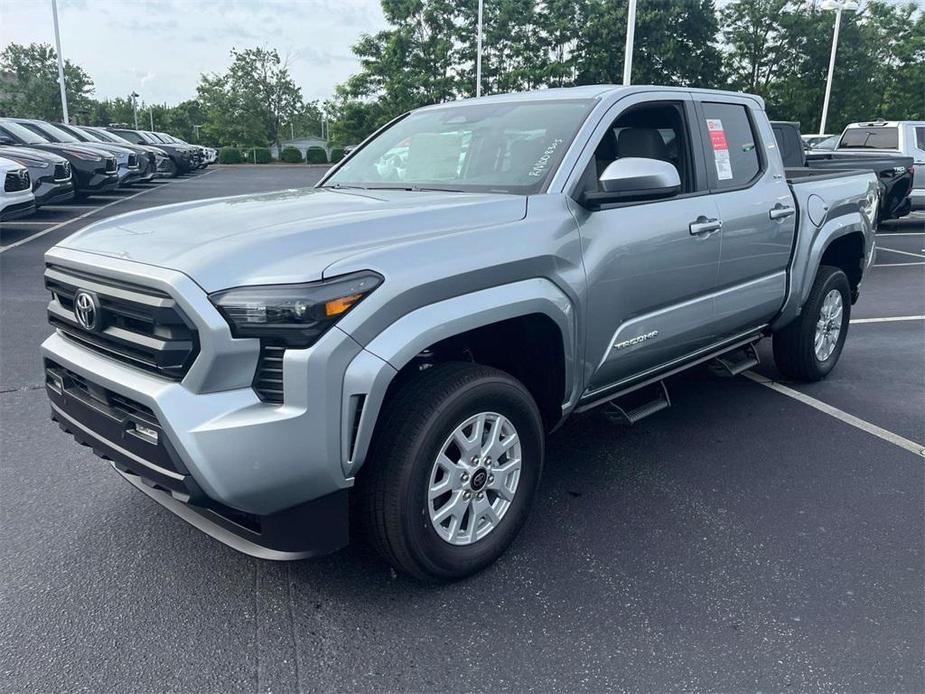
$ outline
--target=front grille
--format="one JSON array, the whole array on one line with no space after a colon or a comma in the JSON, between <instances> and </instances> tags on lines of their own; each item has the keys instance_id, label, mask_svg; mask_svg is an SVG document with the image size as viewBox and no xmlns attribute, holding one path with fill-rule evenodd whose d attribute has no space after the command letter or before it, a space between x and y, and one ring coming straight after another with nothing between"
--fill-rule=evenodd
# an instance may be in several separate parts
<instances>
[{"instance_id":1,"label":"front grille","mask_svg":"<svg viewBox=\"0 0 925 694\"><path fill-rule=\"evenodd\" d=\"M5 192L18 192L31 189L31 179L27 169L22 169L17 171L11 171L6 174L4 188Z\"/></svg>"},{"instance_id":2,"label":"front grille","mask_svg":"<svg viewBox=\"0 0 925 694\"><path fill-rule=\"evenodd\" d=\"M53 295L48 307L49 322L67 337L94 351L109 357L174 380L180 380L186 374L199 351L198 336L193 324L182 312L172 297L158 290L49 264L45 272L45 284ZM89 294L91 303L99 314L89 327L80 323L75 308L75 295L82 290Z\"/></svg>"},{"instance_id":3,"label":"front grille","mask_svg":"<svg viewBox=\"0 0 925 694\"><path fill-rule=\"evenodd\" d=\"M253 382L253 388L260 399L265 402L274 403L283 403L283 360L285 352L285 347L262 343L257 368Z\"/></svg>"},{"instance_id":4,"label":"front grille","mask_svg":"<svg viewBox=\"0 0 925 694\"><path fill-rule=\"evenodd\" d=\"M129 168L137 168L138 162L137 155L133 153L128 155L128 164L127 164Z\"/></svg>"},{"instance_id":5,"label":"front grille","mask_svg":"<svg viewBox=\"0 0 925 694\"><path fill-rule=\"evenodd\" d=\"M69 162L65 161L65 162L56 164L54 171L54 179L57 181L65 181L71 178L71 170Z\"/></svg>"},{"instance_id":6,"label":"front grille","mask_svg":"<svg viewBox=\"0 0 925 694\"><path fill-rule=\"evenodd\" d=\"M105 171L108 173L115 173L117 169L116 160L112 157L107 157L105 164Z\"/></svg>"}]
</instances>

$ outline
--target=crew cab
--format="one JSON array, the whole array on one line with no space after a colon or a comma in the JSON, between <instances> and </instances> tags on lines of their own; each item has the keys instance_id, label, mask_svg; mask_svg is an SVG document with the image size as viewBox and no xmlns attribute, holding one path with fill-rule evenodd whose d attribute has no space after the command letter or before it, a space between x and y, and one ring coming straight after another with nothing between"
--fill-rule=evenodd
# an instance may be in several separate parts
<instances>
[{"instance_id":1,"label":"crew cab","mask_svg":"<svg viewBox=\"0 0 925 694\"><path fill-rule=\"evenodd\" d=\"M336 550L347 543L350 518L394 568L425 580L453 580L480 570L499 557L518 533L536 496L544 461L544 437L574 413L602 406L631 424L668 406L668 376L710 361L733 376L757 364L756 343L769 336L779 371L794 380L821 380L837 365L847 335L851 308L873 259L879 183L872 172L798 170L788 179L761 97L729 92L648 86L587 86L494 96L421 108L393 120L350 153L313 188L189 202L107 218L71 236L47 252L48 315L55 332L41 345L52 416L63 429L104 457L134 487L213 537L245 553L269 559L300 559ZM408 148L401 167L380 165L397 147Z\"/></svg>"}]
</instances>

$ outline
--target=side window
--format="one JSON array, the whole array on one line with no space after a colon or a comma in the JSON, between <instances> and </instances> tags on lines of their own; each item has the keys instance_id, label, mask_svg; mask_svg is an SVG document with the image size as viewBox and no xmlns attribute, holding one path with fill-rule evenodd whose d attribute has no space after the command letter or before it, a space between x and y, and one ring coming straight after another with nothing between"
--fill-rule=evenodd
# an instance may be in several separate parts
<instances>
[{"instance_id":1,"label":"side window","mask_svg":"<svg viewBox=\"0 0 925 694\"><path fill-rule=\"evenodd\" d=\"M758 151L759 140L753 129L746 107L741 105L704 102L702 108L704 118L701 124L706 148L707 167L715 187L722 189L743 187L749 184L761 171L761 162Z\"/></svg>"},{"instance_id":2,"label":"side window","mask_svg":"<svg viewBox=\"0 0 925 694\"><path fill-rule=\"evenodd\" d=\"M639 157L657 159L671 163L678 171L682 186L682 194L696 190L694 178L690 141L682 102L655 102L630 108L615 119L598 144L593 157L583 175L582 189L588 191L599 191L599 177L611 162L624 157Z\"/></svg>"},{"instance_id":3,"label":"side window","mask_svg":"<svg viewBox=\"0 0 925 694\"><path fill-rule=\"evenodd\" d=\"M925 151L925 127L915 127L916 148Z\"/></svg>"}]
</instances>

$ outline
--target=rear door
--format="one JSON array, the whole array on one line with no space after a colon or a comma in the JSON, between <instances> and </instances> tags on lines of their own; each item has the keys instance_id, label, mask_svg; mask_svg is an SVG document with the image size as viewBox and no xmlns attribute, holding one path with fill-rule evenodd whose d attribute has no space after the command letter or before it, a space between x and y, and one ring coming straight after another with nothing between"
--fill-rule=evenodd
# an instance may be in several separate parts
<instances>
[{"instance_id":1,"label":"rear door","mask_svg":"<svg viewBox=\"0 0 925 694\"><path fill-rule=\"evenodd\" d=\"M754 101L746 97L721 97L705 96L697 98L698 126L702 136L711 196L718 206L722 222L720 259L715 298L715 327L721 337L730 337L763 325L769 321L781 307L786 293L786 272L792 252L797 216L793 197L785 178L782 162L770 123Z\"/></svg>"}]
</instances>

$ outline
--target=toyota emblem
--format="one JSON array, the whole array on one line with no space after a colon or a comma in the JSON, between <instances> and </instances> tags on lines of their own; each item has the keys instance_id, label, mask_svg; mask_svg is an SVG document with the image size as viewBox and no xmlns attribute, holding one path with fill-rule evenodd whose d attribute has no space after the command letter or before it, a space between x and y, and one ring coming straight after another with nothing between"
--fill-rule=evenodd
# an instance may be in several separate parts
<instances>
[{"instance_id":1,"label":"toyota emblem","mask_svg":"<svg viewBox=\"0 0 925 694\"><path fill-rule=\"evenodd\" d=\"M89 331L95 331L98 327L100 313L98 303L95 297L88 292L81 290L75 294L74 301L74 311L76 319L80 326Z\"/></svg>"}]
</instances>

